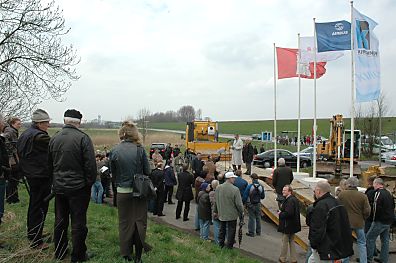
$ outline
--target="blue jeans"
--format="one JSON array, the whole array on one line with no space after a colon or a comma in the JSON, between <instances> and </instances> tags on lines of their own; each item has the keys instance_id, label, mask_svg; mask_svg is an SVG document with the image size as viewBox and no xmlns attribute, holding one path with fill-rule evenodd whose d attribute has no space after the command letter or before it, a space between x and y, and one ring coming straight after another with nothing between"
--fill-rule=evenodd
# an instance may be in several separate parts
<instances>
[{"instance_id":1,"label":"blue jeans","mask_svg":"<svg viewBox=\"0 0 396 263\"><path fill-rule=\"evenodd\" d=\"M207 220L199 219L200 225L200 238L204 240L208 240L209 238L210 221L211 220Z\"/></svg>"},{"instance_id":2,"label":"blue jeans","mask_svg":"<svg viewBox=\"0 0 396 263\"><path fill-rule=\"evenodd\" d=\"M357 243L359 254L359 262L362 263L367 263L367 255L366 242L366 238L364 230L364 228L353 228L351 229L355 231L357 238Z\"/></svg>"},{"instance_id":3,"label":"blue jeans","mask_svg":"<svg viewBox=\"0 0 396 263\"><path fill-rule=\"evenodd\" d=\"M3 216L4 212L4 204L5 196L6 182L4 178L1 178L0 181L0 221Z\"/></svg>"},{"instance_id":4,"label":"blue jeans","mask_svg":"<svg viewBox=\"0 0 396 263\"><path fill-rule=\"evenodd\" d=\"M91 198L95 203L100 204L102 203L103 193L104 190L102 185L100 181L94 181L96 182L92 185L91 192Z\"/></svg>"},{"instance_id":5,"label":"blue jeans","mask_svg":"<svg viewBox=\"0 0 396 263\"><path fill-rule=\"evenodd\" d=\"M390 225L386 225L379 222L372 222L371 226L368 232L366 237L367 241L367 258L370 263L372 261L375 249L375 243L378 236L380 236L381 244L381 246L380 259L382 263L386 263L388 262L389 252L389 239Z\"/></svg>"},{"instance_id":6,"label":"blue jeans","mask_svg":"<svg viewBox=\"0 0 396 263\"><path fill-rule=\"evenodd\" d=\"M194 219L195 226L195 230L200 230L200 223L198 213L198 203L196 206L196 211Z\"/></svg>"},{"instance_id":7,"label":"blue jeans","mask_svg":"<svg viewBox=\"0 0 396 263\"><path fill-rule=\"evenodd\" d=\"M219 235L220 225L220 221L217 219L213 219L213 226L214 240L216 244L219 244Z\"/></svg>"},{"instance_id":8,"label":"blue jeans","mask_svg":"<svg viewBox=\"0 0 396 263\"><path fill-rule=\"evenodd\" d=\"M248 222L248 232L251 234L255 234L260 235L261 233L261 213L260 208L261 204L260 203L258 204L252 204L247 207L249 217Z\"/></svg>"}]
</instances>

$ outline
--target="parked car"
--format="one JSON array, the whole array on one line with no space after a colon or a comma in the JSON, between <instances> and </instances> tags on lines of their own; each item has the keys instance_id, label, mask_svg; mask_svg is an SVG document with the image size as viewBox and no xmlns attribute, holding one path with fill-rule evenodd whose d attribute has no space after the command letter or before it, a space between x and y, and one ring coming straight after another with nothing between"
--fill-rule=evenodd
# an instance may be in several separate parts
<instances>
[{"instance_id":1,"label":"parked car","mask_svg":"<svg viewBox=\"0 0 396 263\"><path fill-rule=\"evenodd\" d=\"M396 167L396 151L389 151L391 152L386 152L381 154L381 158L383 162L384 161L387 164L395 165Z\"/></svg>"},{"instance_id":2,"label":"parked car","mask_svg":"<svg viewBox=\"0 0 396 263\"><path fill-rule=\"evenodd\" d=\"M158 148L159 152L164 159L165 157L165 151L167 144L168 143L152 143L150 147L150 156L149 154L150 159L152 159L152 155L154 152L156 148L157 150Z\"/></svg>"},{"instance_id":3,"label":"parked car","mask_svg":"<svg viewBox=\"0 0 396 263\"><path fill-rule=\"evenodd\" d=\"M251 137L253 140L261 140L262 138L261 139L261 134L252 134Z\"/></svg>"},{"instance_id":4,"label":"parked car","mask_svg":"<svg viewBox=\"0 0 396 263\"><path fill-rule=\"evenodd\" d=\"M308 147L300 151L300 157L302 157L303 156L308 158L312 160L313 155L314 147ZM298 155L298 152L296 152L292 153L296 156Z\"/></svg>"},{"instance_id":5,"label":"parked car","mask_svg":"<svg viewBox=\"0 0 396 263\"><path fill-rule=\"evenodd\" d=\"M255 156L254 161L253 159L253 164L263 166L264 168L268 168L274 166L274 155L275 151L274 150L270 150L259 154ZM287 150L281 149L277 149L277 159L281 158L285 158L286 166L293 167L297 167L297 156L296 156L291 152ZM304 156L300 156L300 167L306 168L305 167L311 166L311 162L310 158Z\"/></svg>"}]
</instances>

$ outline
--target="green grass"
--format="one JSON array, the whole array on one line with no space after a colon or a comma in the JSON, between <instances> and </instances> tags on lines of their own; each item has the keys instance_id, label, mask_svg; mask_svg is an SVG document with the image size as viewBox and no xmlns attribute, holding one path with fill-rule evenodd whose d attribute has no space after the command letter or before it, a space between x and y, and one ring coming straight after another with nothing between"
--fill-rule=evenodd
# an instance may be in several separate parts
<instances>
[{"instance_id":1,"label":"green grass","mask_svg":"<svg viewBox=\"0 0 396 263\"><path fill-rule=\"evenodd\" d=\"M261 131L273 131L274 120L258 120L256 121L233 121L219 122L219 129L220 133L232 134L237 133L247 135L261 133ZM187 124L183 122L169 122L157 123L153 122L148 124L150 129L151 128L177 130L185 130ZM297 131L297 120L277 120L277 132L279 135L283 131ZM396 123L396 117L384 117L382 120L382 133L385 134L393 133L395 131ZM329 137L329 131L330 123L329 121L332 116L326 119L317 119L317 123L318 129L317 133L327 138ZM301 122L301 135L312 134L313 119L303 119ZM345 127L350 128L350 118L344 118ZM297 136L296 134L292 136Z\"/></svg>"},{"instance_id":2,"label":"green grass","mask_svg":"<svg viewBox=\"0 0 396 263\"><path fill-rule=\"evenodd\" d=\"M202 241L197 237L192 235L149 220L147 234L146 242L153 246L153 250L148 253L143 255L143 262L204 262L224 262L247 263L260 262L242 255L238 250L222 250L216 245ZM38 262L54 262L53 257L54 246L51 244L50 249L42 252L29 249L29 245L26 237L26 215L28 203L28 198L25 190L21 189L20 192L21 203L6 206L7 216L6 220L0 227L0 240L6 242L8 249L4 249L0 250L0 262L14 263L25 262L29 263ZM88 262L124 262L119 255L118 224L117 209L104 205L99 205L91 203L88 212L88 231L87 243L88 251L92 252L96 255ZM53 201L51 201L44 231L52 234L54 219ZM69 245L71 244L69 233ZM69 256L66 260L70 261Z\"/></svg>"}]
</instances>

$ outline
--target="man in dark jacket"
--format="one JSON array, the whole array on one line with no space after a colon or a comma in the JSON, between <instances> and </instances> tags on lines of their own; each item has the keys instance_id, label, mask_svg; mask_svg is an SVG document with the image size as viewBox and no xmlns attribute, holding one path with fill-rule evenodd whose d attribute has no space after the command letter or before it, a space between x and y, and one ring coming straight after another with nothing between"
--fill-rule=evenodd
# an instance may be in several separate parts
<instances>
[{"instance_id":1,"label":"man in dark jacket","mask_svg":"<svg viewBox=\"0 0 396 263\"><path fill-rule=\"evenodd\" d=\"M192 166L191 166L194 177L195 180L198 176L202 176L202 172L204 164L204 162L202 160L202 155L199 153L197 153L196 158L195 157L192 161Z\"/></svg>"},{"instance_id":2,"label":"man in dark jacket","mask_svg":"<svg viewBox=\"0 0 396 263\"><path fill-rule=\"evenodd\" d=\"M164 202L168 201L168 204L174 204L174 202L172 200L173 193L174 187L177 183L175 175L173 168L171 164L171 160L167 160L167 163L164 170L165 193L164 194L165 201Z\"/></svg>"},{"instance_id":3,"label":"man in dark jacket","mask_svg":"<svg viewBox=\"0 0 396 263\"><path fill-rule=\"evenodd\" d=\"M297 262L297 258L294 240L295 233L299 232L301 231L300 214L300 208L299 203L297 199L293 194L293 188L289 185L285 185L283 188L283 195L285 199L281 206L280 212L278 213L279 217L279 221L278 232L283 233L282 239L282 243L281 254L279 258L279 262L286 262L288 247L290 247L290 262Z\"/></svg>"},{"instance_id":4,"label":"man in dark jacket","mask_svg":"<svg viewBox=\"0 0 396 263\"><path fill-rule=\"evenodd\" d=\"M176 198L178 201L176 211L176 219L180 219L182 209L184 201L184 204L183 221L189 221L188 216L190 207L190 203L193 199L193 195L192 188L194 185L194 179L192 174L188 172L188 164L183 164L183 172L178 174L178 186L176 194Z\"/></svg>"},{"instance_id":5,"label":"man in dark jacket","mask_svg":"<svg viewBox=\"0 0 396 263\"><path fill-rule=\"evenodd\" d=\"M353 247L352 234L346 209L330 193L331 187L327 181L319 181L316 186L314 191L317 199L314 203L314 207L310 219L309 239L311 247L314 249L314 254L315 262L320 262L320 260L336 260L348 258L353 254Z\"/></svg>"},{"instance_id":6,"label":"man in dark jacket","mask_svg":"<svg viewBox=\"0 0 396 263\"><path fill-rule=\"evenodd\" d=\"M234 186L235 186L239 189L241 197L242 199L248 184L248 182L244 179L242 177L242 170L238 169L237 171L236 169L235 175L238 177L235 179Z\"/></svg>"},{"instance_id":7,"label":"man in dark jacket","mask_svg":"<svg viewBox=\"0 0 396 263\"><path fill-rule=\"evenodd\" d=\"M247 141L243 149L242 154L243 160L246 165L246 170L245 174L250 175L251 173L251 166L253 159L254 154L254 150L252 145L251 143L251 139L247 139Z\"/></svg>"},{"instance_id":8,"label":"man in dark jacket","mask_svg":"<svg viewBox=\"0 0 396 263\"><path fill-rule=\"evenodd\" d=\"M251 175L252 183L247 186L244 193L242 198L243 202L246 206L248 213L249 217L248 222L248 231L246 234L247 236L254 237L254 235L261 236L261 200L265 198L265 192L263 186L258 182L258 174L254 173Z\"/></svg>"},{"instance_id":9,"label":"man in dark jacket","mask_svg":"<svg viewBox=\"0 0 396 263\"><path fill-rule=\"evenodd\" d=\"M289 167L285 166L285 162L284 158L279 158L278 163L278 168L274 170L273 174L272 183L274 187L277 194L278 207L279 206L280 208L280 206L284 200L284 197L282 193L284 185L290 185L294 179L292 169Z\"/></svg>"},{"instance_id":10,"label":"man in dark jacket","mask_svg":"<svg viewBox=\"0 0 396 263\"><path fill-rule=\"evenodd\" d=\"M1 224L1 220L3 216L4 212L4 202L6 183L6 177L8 177L9 171L9 163L8 154L5 145L5 141L4 137L0 136L0 226ZM2 114L0 112L0 130L3 130L4 126L4 118ZM0 243L0 247L1 249L1 245Z\"/></svg>"},{"instance_id":11,"label":"man in dark jacket","mask_svg":"<svg viewBox=\"0 0 396 263\"><path fill-rule=\"evenodd\" d=\"M381 242L380 262L384 263L388 263L389 251L389 237L390 225L394 222L395 218L394 209L395 211L395 206L394 201L389 191L384 188L384 181L380 178L376 178L373 184L375 191L374 199L373 204L373 221L369 230L367 234L367 254L368 262L372 262L375 248L375 243L378 236L380 236Z\"/></svg>"},{"instance_id":12,"label":"man in dark jacket","mask_svg":"<svg viewBox=\"0 0 396 263\"><path fill-rule=\"evenodd\" d=\"M163 212L164 202L164 190L165 192L164 185L164 172L162 168L163 163L159 161L156 165L156 167L152 172L150 176L151 179L154 187L156 190L156 199L153 201L155 202L153 211L153 215L164 216Z\"/></svg>"},{"instance_id":13,"label":"man in dark jacket","mask_svg":"<svg viewBox=\"0 0 396 263\"><path fill-rule=\"evenodd\" d=\"M18 187L19 182L19 178L18 165L19 161L17 153L17 149L16 145L19 135L19 129L21 128L22 124L20 119L16 117L12 117L8 119L8 126L4 128L3 134L6 140L6 146L8 153L11 171L8 180L6 191L7 202L10 204L19 202Z\"/></svg>"},{"instance_id":14,"label":"man in dark jacket","mask_svg":"<svg viewBox=\"0 0 396 263\"><path fill-rule=\"evenodd\" d=\"M86 224L87 220L86 215L90 199L90 189L96 178L97 170L93 145L90 137L79 129L82 117L79 111L73 109L65 111L64 118L64 126L51 140L49 146L48 164L50 172L53 177L53 191L55 194L55 224L54 231L55 257L62 260L66 256L68 244L67 234L69 223L69 216L71 216L72 234L72 245L71 262L83 262L89 259L85 242L88 231Z\"/></svg>"},{"instance_id":15,"label":"man in dark jacket","mask_svg":"<svg viewBox=\"0 0 396 263\"><path fill-rule=\"evenodd\" d=\"M22 176L25 176L29 185L30 191L30 195L27 219L27 235L31 243L31 248L48 249L48 244L44 243L42 239L42 233L49 203L43 201L51 193L51 178L48 169L48 146L50 139L50 137L47 132L49 125L50 118L47 112L41 109L37 109L32 116L32 123L31 127L24 131L18 140L17 145L17 150L19 158L19 168Z\"/></svg>"}]
</instances>

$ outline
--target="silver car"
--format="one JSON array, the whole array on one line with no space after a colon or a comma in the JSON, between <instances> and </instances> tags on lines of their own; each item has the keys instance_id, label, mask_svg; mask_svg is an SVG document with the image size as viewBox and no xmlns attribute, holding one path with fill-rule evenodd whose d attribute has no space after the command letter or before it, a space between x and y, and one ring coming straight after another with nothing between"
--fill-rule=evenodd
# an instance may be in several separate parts
<instances>
[{"instance_id":1,"label":"silver car","mask_svg":"<svg viewBox=\"0 0 396 263\"><path fill-rule=\"evenodd\" d=\"M381 158L386 164L395 165L396 167L396 151L389 151L391 152L387 152L381 153Z\"/></svg>"},{"instance_id":2,"label":"silver car","mask_svg":"<svg viewBox=\"0 0 396 263\"><path fill-rule=\"evenodd\" d=\"M303 156L311 159L312 160L313 153L314 149L314 147L309 147L305 148L306 149L300 151L300 156ZM298 154L298 152L294 152L293 155L297 156Z\"/></svg>"}]
</instances>

